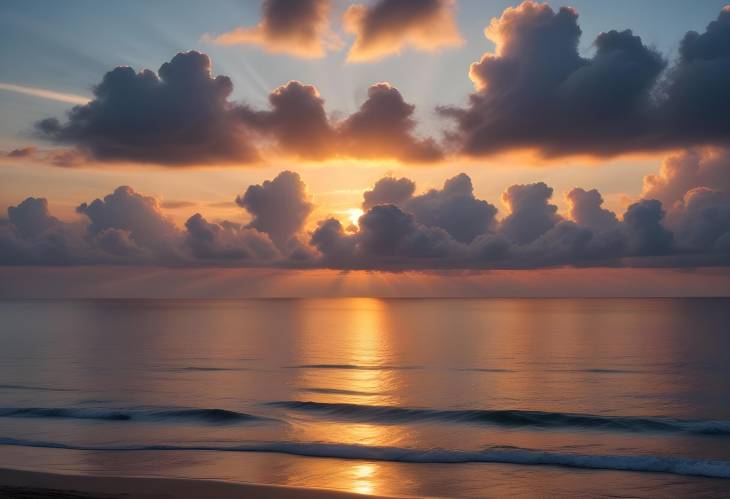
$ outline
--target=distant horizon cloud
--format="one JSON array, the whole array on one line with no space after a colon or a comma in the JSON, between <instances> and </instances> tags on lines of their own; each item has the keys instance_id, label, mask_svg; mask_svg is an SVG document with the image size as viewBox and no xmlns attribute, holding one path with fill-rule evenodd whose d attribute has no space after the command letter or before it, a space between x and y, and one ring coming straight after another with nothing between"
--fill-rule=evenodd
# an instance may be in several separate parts
<instances>
[{"instance_id":1,"label":"distant horizon cloud","mask_svg":"<svg viewBox=\"0 0 730 499\"><path fill-rule=\"evenodd\" d=\"M646 196L630 204L621 217L603 206L603 198L598 190L576 187L566 194L569 210L563 214L553 202L554 190L544 182L511 185L502 193L503 214L496 204L475 197L470 177L462 173L446 179L441 187L418 193L415 182L407 178L383 177L363 193L362 214L355 224L333 216L311 220L316 207L298 173L284 170L273 179L248 187L235 201L248 215L249 223L245 225L227 220L208 220L202 213L194 213L181 228L163 213L163 203L123 185L108 195L79 205L76 211L86 219L67 223L50 214L47 199L32 197L8 209L7 221L0 225L0 265L146 265L175 267L208 266L400 271L411 270L530 269L556 267L662 267L685 268L730 265L730 149L687 152L668 158L659 175L646 179Z\"/></svg>"}]
</instances>

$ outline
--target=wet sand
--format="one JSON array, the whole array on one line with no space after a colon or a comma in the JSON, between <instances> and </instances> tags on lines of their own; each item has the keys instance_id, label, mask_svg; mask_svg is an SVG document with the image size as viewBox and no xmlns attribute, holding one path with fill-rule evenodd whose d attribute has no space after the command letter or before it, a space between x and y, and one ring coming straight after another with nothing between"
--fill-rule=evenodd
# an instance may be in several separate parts
<instances>
[{"instance_id":1,"label":"wet sand","mask_svg":"<svg viewBox=\"0 0 730 499\"><path fill-rule=\"evenodd\" d=\"M207 499L211 498L224 499L245 498L268 499L362 499L366 497L376 497L330 490L254 484L237 484L217 481L201 480L157 478L137 478L67 475L5 469L0 469L0 498L7 499L175 499Z\"/></svg>"}]
</instances>

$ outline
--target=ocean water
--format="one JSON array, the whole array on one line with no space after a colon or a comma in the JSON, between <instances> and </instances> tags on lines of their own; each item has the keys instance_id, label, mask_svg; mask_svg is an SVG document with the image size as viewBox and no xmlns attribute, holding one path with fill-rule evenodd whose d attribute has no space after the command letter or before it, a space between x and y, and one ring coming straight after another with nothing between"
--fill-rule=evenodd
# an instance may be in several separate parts
<instances>
[{"instance_id":1,"label":"ocean water","mask_svg":"<svg viewBox=\"0 0 730 499\"><path fill-rule=\"evenodd\" d=\"M374 494L463 497L730 497L730 300L720 299L394 299L198 301L158 300L0 301L0 466L58 472L198 478L332 488Z\"/></svg>"}]
</instances>

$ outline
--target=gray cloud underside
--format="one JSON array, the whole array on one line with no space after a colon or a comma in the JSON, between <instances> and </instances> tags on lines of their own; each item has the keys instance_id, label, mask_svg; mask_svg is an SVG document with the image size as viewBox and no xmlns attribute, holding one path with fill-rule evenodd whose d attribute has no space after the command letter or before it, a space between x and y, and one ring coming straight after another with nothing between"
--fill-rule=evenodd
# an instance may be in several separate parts
<instances>
[{"instance_id":1,"label":"gray cloud underside","mask_svg":"<svg viewBox=\"0 0 730 499\"><path fill-rule=\"evenodd\" d=\"M730 6L725 8L703 33L689 32L681 39L677 60L671 64L630 30L611 30L600 34L593 43L593 57L582 57L578 51L581 34L577 12L571 8L552 9L549 5L527 1L517 7L508 9L490 25L486 33L498 44L497 54L487 53L471 66L470 75L477 88L465 107L444 107L439 110L457 124L450 137L454 146L466 155L483 156L511 149L530 148L548 156L583 154L602 156L638 151L669 149L697 145L726 144L730 138L730 39Z\"/></svg>"},{"instance_id":2,"label":"gray cloud underside","mask_svg":"<svg viewBox=\"0 0 730 499\"><path fill-rule=\"evenodd\" d=\"M646 197L629 206L620 217L605 208L599 191L577 187L566 194L570 210L562 215L552 201L554 190L542 182L508 187L503 194L504 214L493 204L475 197L470 177L462 173L445 181L442 187L417 194L415 182L405 178L384 177L365 193L359 227L345 227L335 217L312 222L313 204L299 175L288 170L261 184L250 186L234 201L249 214L250 224L208 220L199 213L190 217L181 229L165 216L156 199L139 194L129 187L120 187L104 198L81 204L76 210L85 217L85 222L67 223L50 214L46 199L30 198L7 210L7 219L0 222L0 265L75 265L98 264L188 266L246 266L394 270L419 269L465 269L615 266L684 267L730 265L730 154L727 150L690 151L668 159L659 174L646 178Z\"/></svg>"},{"instance_id":3,"label":"gray cloud underside","mask_svg":"<svg viewBox=\"0 0 730 499\"><path fill-rule=\"evenodd\" d=\"M529 2L507 9L486 31L497 43L498 53L487 53L470 67L470 75L477 88L464 106L436 107L445 131L442 142L415 135L414 106L406 101L397 89L387 84L373 84L359 110L341 120L333 121L315 87L294 81L272 90L269 109L260 110L229 100L234 84L226 75L213 76L210 57L195 51L180 53L155 71L119 67L107 73L95 88L93 101L73 108L64 121L52 117L35 124L40 137L75 147L82 156L101 161L130 161L172 165L227 164L244 165L262 161L262 153L272 147L284 155L313 160L336 158L394 159L405 162L434 162L450 155L484 156L514 149L533 149L545 156L585 155L608 156L639 151L674 149L705 145L727 145L730 135L730 7L724 8L702 33L690 31L680 40L677 58L671 63L629 30L611 30L600 34L593 43L594 53L590 58L579 54L581 31L576 10ZM47 159L52 163L70 166L73 162L67 157ZM30 151L20 148L10 152L8 158L27 156ZM282 22L291 20L283 3Z\"/></svg>"},{"instance_id":4,"label":"gray cloud underside","mask_svg":"<svg viewBox=\"0 0 730 499\"><path fill-rule=\"evenodd\" d=\"M414 105L407 103L397 89L386 83L373 84L369 89L367 99L356 112L340 121L331 120L315 87L292 81L273 90L269 96L270 110L259 110L228 100L234 85L227 76L213 76L211 58L199 52L191 51L178 54L169 62L162 65L157 73L146 69L138 73L128 67L119 67L107 73L100 84L94 88L94 99L87 104L73 107L64 123L56 118L48 118L36 123L36 130L42 138L61 144L75 146L80 155L96 160L155 163L173 166L212 164L246 165L260 162L262 150L273 147L278 153L297 158L319 160L338 157L388 159L415 162L430 162L442 159L444 153L434 139L423 139L415 135ZM39 156L26 147L6 154L9 158Z\"/></svg>"}]
</instances>

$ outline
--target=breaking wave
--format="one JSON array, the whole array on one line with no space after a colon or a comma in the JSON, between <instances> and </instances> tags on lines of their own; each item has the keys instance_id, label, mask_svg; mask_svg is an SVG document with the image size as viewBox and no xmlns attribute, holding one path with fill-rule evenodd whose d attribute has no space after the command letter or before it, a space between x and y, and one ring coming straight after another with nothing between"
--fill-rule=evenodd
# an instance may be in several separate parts
<instances>
[{"instance_id":1,"label":"breaking wave","mask_svg":"<svg viewBox=\"0 0 730 499\"><path fill-rule=\"evenodd\" d=\"M267 405L291 410L321 414L329 418L378 423L402 423L436 421L451 423L486 424L499 426L516 427L551 428L555 429L574 428L608 431L678 433L721 436L730 434L730 421L718 420L683 420L655 417L615 416L606 416L586 414L521 410L442 410L388 406L364 405L345 403L325 403L306 401L282 401L268 403Z\"/></svg>"}]
</instances>

